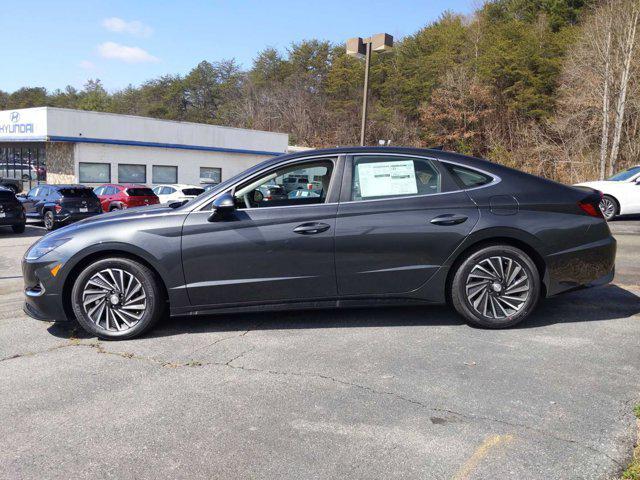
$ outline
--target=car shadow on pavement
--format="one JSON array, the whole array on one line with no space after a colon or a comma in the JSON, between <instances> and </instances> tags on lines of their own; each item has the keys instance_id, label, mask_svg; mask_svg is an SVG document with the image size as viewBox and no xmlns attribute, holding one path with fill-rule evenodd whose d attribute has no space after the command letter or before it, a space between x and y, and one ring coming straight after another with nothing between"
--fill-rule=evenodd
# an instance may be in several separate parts
<instances>
[{"instance_id":1,"label":"car shadow on pavement","mask_svg":"<svg viewBox=\"0 0 640 480\"><path fill-rule=\"evenodd\" d=\"M18 239L28 237L40 237L47 233L45 228L27 224L24 233L14 233L10 227L0 227L0 238L6 238L13 237Z\"/></svg>"},{"instance_id":2,"label":"car shadow on pavement","mask_svg":"<svg viewBox=\"0 0 640 480\"><path fill-rule=\"evenodd\" d=\"M464 325L465 321L447 306L412 306L408 307L391 307L332 309L274 312L245 313L166 318L145 336L149 338L178 335L258 330L280 330L334 328L359 328ZM530 318L514 328L523 329L538 328L561 323L603 321L629 317L640 313L640 296L613 284L599 288L582 290L544 300ZM48 330L52 335L62 338L90 338L74 322L51 324Z\"/></svg>"}]
</instances>

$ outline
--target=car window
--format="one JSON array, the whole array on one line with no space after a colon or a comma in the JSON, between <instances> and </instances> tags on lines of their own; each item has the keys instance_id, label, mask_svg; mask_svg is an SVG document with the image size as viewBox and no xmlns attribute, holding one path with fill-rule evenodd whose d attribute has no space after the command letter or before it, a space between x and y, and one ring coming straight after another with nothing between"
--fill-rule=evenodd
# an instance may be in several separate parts
<instances>
[{"instance_id":1,"label":"car window","mask_svg":"<svg viewBox=\"0 0 640 480\"><path fill-rule=\"evenodd\" d=\"M27 195L30 197L36 197L38 192L40 188L41 187L35 187L30 190Z\"/></svg>"},{"instance_id":2,"label":"car window","mask_svg":"<svg viewBox=\"0 0 640 480\"><path fill-rule=\"evenodd\" d=\"M493 180L490 176L472 169L455 165L443 163L461 188L473 188L488 184Z\"/></svg>"},{"instance_id":3,"label":"car window","mask_svg":"<svg viewBox=\"0 0 640 480\"><path fill-rule=\"evenodd\" d=\"M94 189L94 193L97 195L102 195L104 190L104 187L98 187Z\"/></svg>"},{"instance_id":4,"label":"car window","mask_svg":"<svg viewBox=\"0 0 640 480\"><path fill-rule=\"evenodd\" d=\"M149 188L143 187L135 187L131 188L126 188L126 193L130 196L152 196L154 195L153 191Z\"/></svg>"},{"instance_id":5,"label":"car window","mask_svg":"<svg viewBox=\"0 0 640 480\"><path fill-rule=\"evenodd\" d=\"M384 155L354 156L353 165L351 199L355 201L432 194L441 192L441 175L429 160L398 156Z\"/></svg>"},{"instance_id":6,"label":"car window","mask_svg":"<svg viewBox=\"0 0 640 480\"><path fill-rule=\"evenodd\" d=\"M268 207L318 204L325 203L334 167L333 161L326 159L315 161L284 166L258 178L253 179L236 189L235 196L237 208L261 208ZM297 192L313 192L313 195L306 195L298 194ZM308 178L314 178L314 182L309 182Z\"/></svg>"},{"instance_id":7,"label":"car window","mask_svg":"<svg viewBox=\"0 0 640 480\"><path fill-rule=\"evenodd\" d=\"M176 189L172 187L164 187L165 191L164 193L167 194L172 194L176 192Z\"/></svg>"},{"instance_id":8,"label":"car window","mask_svg":"<svg viewBox=\"0 0 640 480\"><path fill-rule=\"evenodd\" d=\"M611 181L625 181L630 179L636 175L640 174L640 166L636 166L624 171L618 173L614 175L607 180Z\"/></svg>"},{"instance_id":9,"label":"car window","mask_svg":"<svg viewBox=\"0 0 640 480\"><path fill-rule=\"evenodd\" d=\"M89 188L64 188L59 190L60 195L64 198L94 198L94 192Z\"/></svg>"}]
</instances>

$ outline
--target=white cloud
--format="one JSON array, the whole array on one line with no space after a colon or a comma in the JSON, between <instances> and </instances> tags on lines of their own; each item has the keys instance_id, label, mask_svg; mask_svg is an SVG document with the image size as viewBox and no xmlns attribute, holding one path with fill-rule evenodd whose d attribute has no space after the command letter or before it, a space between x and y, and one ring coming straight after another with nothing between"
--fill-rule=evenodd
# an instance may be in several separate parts
<instances>
[{"instance_id":1,"label":"white cloud","mask_svg":"<svg viewBox=\"0 0 640 480\"><path fill-rule=\"evenodd\" d=\"M142 37L148 37L153 33L153 29L144 23L137 21L127 21L117 17L112 17L102 20L102 26L110 31L118 33L125 33Z\"/></svg>"},{"instance_id":2,"label":"white cloud","mask_svg":"<svg viewBox=\"0 0 640 480\"><path fill-rule=\"evenodd\" d=\"M93 70L95 69L95 65L93 62L86 60L82 60L79 65L82 69L89 70Z\"/></svg>"},{"instance_id":3,"label":"white cloud","mask_svg":"<svg viewBox=\"0 0 640 480\"><path fill-rule=\"evenodd\" d=\"M106 42L98 45L98 51L101 56L108 59L114 59L123 61L129 63L146 63L159 62L160 59L150 54L142 48L122 45L114 42Z\"/></svg>"}]
</instances>

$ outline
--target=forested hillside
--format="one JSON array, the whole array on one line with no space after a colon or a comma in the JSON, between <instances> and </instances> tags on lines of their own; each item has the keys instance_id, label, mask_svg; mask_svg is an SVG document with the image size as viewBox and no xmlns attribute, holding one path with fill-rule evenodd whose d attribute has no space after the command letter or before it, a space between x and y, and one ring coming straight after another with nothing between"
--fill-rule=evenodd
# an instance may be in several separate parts
<instances>
[{"instance_id":1,"label":"forested hillside","mask_svg":"<svg viewBox=\"0 0 640 480\"><path fill-rule=\"evenodd\" d=\"M384 139L395 145L442 146L449 149L480 156L566 182L605 176L631 164L640 164L640 82L636 79L640 58L637 29L640 18L640 0L493 0L468 17L447 11L439 20L398 41L393 53L373 56L371 75L371 105L368 144ZM49 92L42 88L23 88L12 93L0 92L0 110L44 105L95 110L287 132L293 144L321 147L358 143L363 63L345 55L344 46L313 39L292 44L284 53L269 48L257 53L251 70L243 71L232 59L216 62L202 61L186 75L168 75L109 94L98 80L90 80L80 92L72 87Z\"/></svg>"}]
</instances>

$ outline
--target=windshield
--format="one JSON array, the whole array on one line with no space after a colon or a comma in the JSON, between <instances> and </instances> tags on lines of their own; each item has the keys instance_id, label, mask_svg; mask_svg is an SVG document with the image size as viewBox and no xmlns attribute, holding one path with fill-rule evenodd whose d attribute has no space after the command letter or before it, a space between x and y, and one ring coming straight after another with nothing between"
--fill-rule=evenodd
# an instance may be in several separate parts
<instances>
[{"instance_id":1,"label":"windshield","mask_svg":"<svg viewBox=\"0 0 640 480\"><path fill-rule=\"evenodd\" d=\"M608 179L610 181L624 181L628 180L638 174L640 174L640 166L636 166L622 172L620 172L613 176Z\"/></svg>"}]
</instances>

